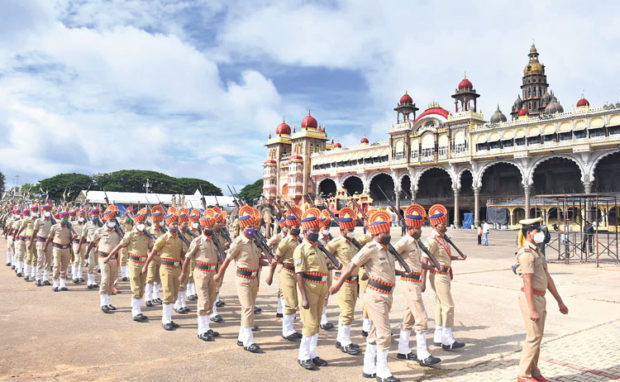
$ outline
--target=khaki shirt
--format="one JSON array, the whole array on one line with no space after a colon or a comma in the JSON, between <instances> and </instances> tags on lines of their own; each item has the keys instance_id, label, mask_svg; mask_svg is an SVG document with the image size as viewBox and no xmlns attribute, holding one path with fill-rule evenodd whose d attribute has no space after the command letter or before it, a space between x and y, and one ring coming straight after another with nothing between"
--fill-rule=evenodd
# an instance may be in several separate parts
<instances>
[{"instance_id":1,"label":"khaki shirt","mask_svg":"<svg viewBox=\"0 0 620 382\"><path fill-rule=\"evenodd\" d=\"M318 272L324 273L328 273L328 269L326 259L326 255L320 251L317 247L306 240L305 240L295 248L293 255L295 270L296 273Z\"/></svg>"},{"instance_id":2,"label":"khaki shirt","mask_svg":"<svg viewBox=\"0 0 620 382\"><path fill-rule=\"evenodd\" d=\"M98 229L100 228L97 224L91 221L88 221L84 226L82 230L81 236L83 240L89 243L92 242Z\"/></svg>"},{"instance_id":3,"label":"khaki shirt","mask_svg":"<svg viewBox=\"0 0 620 382\"><path fill-rule=\"evenodd\" d=\"M148 250L153 245L153 241L148 236L141 232L136 229L132 229L130 232L126 233L120 243L122 247L127 247L129 253L133 254L136 256L142 257L147 256Z\"/></svg>"},{"instance_id":4,"label":"khaki shirt","mask_svg":"<svg viewBox=\"0 0 620 382\"><path fill-rule=\"evenodd\" d=\"M338 261L343 265L343 270L351 261L351 260L355 255L358 252L356 246L348 240L344 236L340 236L333 239L326 245L326 249L336 257ZM352 272L352 275L356 275L358 271L358 267L355 267Z\"/></svg>"},{"instance_id":5,"label":"khaki shirt","mask_svg":"<svg viewBox=\"0 0 620 382\"><path fill-rule=\"evenodd\" d=\"M267 242L268 247L273 251L276 250L279 244L284 238L285 237L282 232L272 236Z\"/></svg>"},{"instance_id":6,"label":"khaki shirt","mask_svg":"<svg viewBox=\"0 0 620 382\"><path fill-rule=\"evenodd\" d=\"M293 255L296 248L300 244L296 237L291 235L287 235L284 239L281 240L278 246L276 251L275 256L283 261L283 262L293 264Z\"/></svg>"},{"instance_id":7,"label":"khaki shirt","mask_svg":"<svg viewBox=\"0 0 620 382\"><path fill-rule=\"evenodd\" d=\"M52 238L52 242L59 245L66 245L71 242L72 234L71 230L67 227L63 227L59 222L51 227L47 238Z\"/></svg>"},{"instance_id":8,"label":"khaki shirt","mask_svg":"<svg viewBox=\"0 0 620 382\"><path fill-rule=\"evenodd\" d=\"M122 222L121 227L124 233L130 233L133 228L135 226L131 223L126 222L126 219L123 219L123 224Z\"/></svg>"},{"instance_id":9,"label":"khaki shirt","mask_svg":"<svg viewBox=\"0 0 620 382\"><path fill-rule=\"evenodd\" d=\"M427 248L431 254L435 257L442 267L447 267L451 266L451 254L441 245L439 241L442 240L445 245L448 249L449 244L439 236L438 237L434 230L431 237L427 239L426 244ZM425 253L423 256L428 258Z\"/></svg>"},{"instance_id":10,"label":"khaki shirt","mask_svg":"<svg viewBox=\"0 0 620 382\"><path fill-rule=\"evenodd\" d=\"M372 240L372 235L368 232L357 238L357 240L360 244L362 247Z\"/></svg>"},{"instance_id":11,"label":"khaki shirt","mask_svg":"<svg viewBox=\"0 0 620 382\"><path fill-rule=\"evenodd\" d=\"M409 266L413 272L422 272L421 257L421 250L420 250L416 239L414 239L411 235L407 234L394 244L394 247L398 253L402 256L405 261Z\"/></svg>"},{"instance_id":12,"label":"khaki shirt","mask_svg":"<svg viewBox=\"0 0 620 382\"><path fill-rule=\"evenodd\" d=\"M160 258L165 259L169 259L173 261L179 261L182 257L182 253L186 252L187 248L181 239L177 236L172 235L170 232L166 232L166 233L159 237L157 239L153 247L153 249L157 251Z\"/></svg>"},{"instance_id":13,"label":"khaki shirt","mask_svg":"<svg viewBox=\"0 0 620 382\"><path fill-rule=\"evenodd\" d=\"M77 222L71 225L76 234L79 239L82 235L85 225L85 223L79 224L81 223Z\"/></svg>"},{"instance_id":14,"label":"khaki shirt","mask_svg":"<svg viewBox=\"0 0 620 382\"><path fill-rule=\"evenodd\" d=\"M252 239L247 238L243 233L233 240L228 253L228 257L234 259L238 268L248 269L253 271L258 269L261 252Z\"/></svg>"},{"instance_id":15,"label":"khaki shirt","mask_svg":"<svg viewBox=\"0 0 620 382\"><path fill-rule=\"evenodd\" d=\"M34 224L34 230L37 230L37 236L44 237L42 238L47 238L52 227L51 219L37 218Z\"/></svg>"},{"instance_id":16,"label":"khaki shirt","mask_svg":"<svg viewBox=\"0 0 620 382\"><path fill-rule=\"evenodd\" d=\"M161 228L161 227L155 225L158 223L154 223L154 224L147 228L150 233L155 237L158 238L164 234L164 233Z\"/></svg>"},{"instance_id":17,"label":"khaki shirt","mask_svg":"<svg viewBox=\"0 0 620 382\"><path fill-rule=\"evenodd\" d=\"M23 236L32 236L34 229L34 223L35 219L31 216L27 216L26 218L25 216L21 222L21 227L23 227L23 230L21 234Z\"/></svg>"},{"instance_id":18,"label":"khaki shirt","mask_svg":"<svg viewBox=\"0 0 620 382\"><path fill-rule=\"evenodd\" d=\"M517 272L521 277L525 274L532 274L532 286L535 290L546 291L547 287L547 277L546 273L547 269L547 264L545 259L538 251L538 247L534 244L526 241L523 247L520 248L517 253Z\"/></svg>"},{"instance_id":19,"label":"khaki shirt","mask_svg":"<svg viewBox=\"0 0 620 382\"><path fill-rule=\"evenodd\" d=\"M219 252L218 252L217 248L211 239L207 238L205 235L201 235L193 239L191 243L188 251L185 257L199 261L212 264L220 262Z\"/></svg>"},{"instance_id":20,"label":"khaki shirt","mask_svg":"<svg viewBox=\"0 0 620 382\"><path fill-rule=\"evenodd\" d=\"M364 266L366 272L370 278L382 281L386 283L390 283L395 284L395 263L394 258L385 247L373 240L366 244L350 261L359 267Z\"/></svg>"},{"instance_id":21,"label":"khaki shirt","mask_svg":"<svg viewBox=\"0 0 620 382\"><path fill-rule=\"evenodd\" d=\"M91 242L97 244L97 250L106 254L108 254L121 242L121 238L114 229L110 230L105 226L97 229L93 238Z\"/></svg>"}]
</instances>

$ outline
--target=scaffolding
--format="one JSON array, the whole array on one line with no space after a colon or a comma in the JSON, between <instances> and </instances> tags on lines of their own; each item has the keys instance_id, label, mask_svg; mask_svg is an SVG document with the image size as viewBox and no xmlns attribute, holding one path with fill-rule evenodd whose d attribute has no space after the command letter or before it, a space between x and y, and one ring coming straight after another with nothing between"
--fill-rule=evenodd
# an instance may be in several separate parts
<instances>
[{"instance_id":1,"label":"scaffolding","mask_svg":"<svg viewBox=\"0 0 620 382\"><path fill-rule=\"evenodd\" d=\"M555 216L557 224L552 227L548 227L551 239L547 245L548 249L557 252L557 259L568 264L570 260L579 258L579 262L587 262L595 258L597 268L601 258L609 257L617 263L619 262L618 220L618 205L617 194L590 193L582 194L563 194L535 195L532 208L535 212L535 216L540 216L546 221L550 219L551 211L555 207ZM547 216L542 216L542 211L546 211ZM545 209L538 207L545 205ZM601 211L605 211L604 215Z\"/></svg>"}]
</instances>

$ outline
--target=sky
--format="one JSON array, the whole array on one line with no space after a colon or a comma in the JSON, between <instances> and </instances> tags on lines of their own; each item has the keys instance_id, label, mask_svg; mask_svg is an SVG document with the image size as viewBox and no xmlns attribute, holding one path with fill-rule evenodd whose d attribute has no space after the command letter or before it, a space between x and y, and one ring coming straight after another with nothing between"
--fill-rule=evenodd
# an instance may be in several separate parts
<instances>
[{"instance_id":1,"label":"sky","mask_svg":"<svg viewBox=\"0 0 620 382\"><path fill-rule=\"evenodd\" d=\"M0 170L6 177L7 186L34 182L60 173L73 172L92 174L127 169L155 170L177 177L195 177L208 180L225 190L227 184L242 186L262 177L262 165L266 157L266 140L283 118L297 129L309 109L331 138L345 146L356 145L364 135L372 141L384 141L397 114L392 110L406 90L422 111L433 101L452 112L454 90L465 74L480 95L477 106L488 120L498 105L506 115L518 95L530 45L535 42L551 88L566 111L572 109L583 92L593 107L620 101L617 67L620 57L620 24L613 15L620 14L620 1L591 2L530 0L518 1L299 1L39 0L5 0L0 3Z\"/></svg>"}]
</instances>

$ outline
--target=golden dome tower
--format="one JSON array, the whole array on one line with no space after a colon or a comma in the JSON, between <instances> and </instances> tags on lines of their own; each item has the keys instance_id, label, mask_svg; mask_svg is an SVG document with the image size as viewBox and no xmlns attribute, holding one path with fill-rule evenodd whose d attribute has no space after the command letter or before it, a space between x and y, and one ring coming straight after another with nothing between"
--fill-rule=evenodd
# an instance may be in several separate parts
<instances>
[{"instance_id":1,"label":"golden dome tower","mask_svg":"<svg viewBox=\"0 0 620 382\"><path fill-rule=\"evenodd\" d=\"M528 55L529 61L524 69L523 81L521 86L522 92L520 99L516 100L511 113L514 120L521 109L527 109L531 117L537 116L543 113L546 105L543 101L543 97L547 92L548 86L545 70L545 66L538 61L539 54L533 42Z\"/></svg>"}]
</instances>

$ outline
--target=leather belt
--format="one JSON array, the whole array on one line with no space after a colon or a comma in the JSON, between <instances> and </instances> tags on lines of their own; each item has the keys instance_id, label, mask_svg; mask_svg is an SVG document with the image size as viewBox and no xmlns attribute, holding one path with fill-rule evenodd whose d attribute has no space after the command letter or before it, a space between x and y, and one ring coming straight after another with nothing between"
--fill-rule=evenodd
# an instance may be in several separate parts
<instances>
[{"instance_id":1,"label":"leather belt","mask_svg":"<svg viewBox=\"0 0 620 382\"><path fill-rule=\"evenodd\" d=\"M74 238L73 243L78 244L79 244L80 240L79 239L75 239Z\"/></svg>"},{"instance_id":2,"label":"leather belt","mask_svg":"<svg viewBox=\"0 0 620 382\"><path fill-rule=\"evenodd\" d=\"M283 261L282 265L283 269L285 269L290 272L295 273L295 268L293 264L289 263L284 263Z\"/></svg>"},{"instance_id":3,"label":"leather belt","mask_svg":"<svg viewBox=\"0 0 620 382\"><path fill-rule=\"evenodd\" d=\"M129 258L130 260L137 263L145 263L148 256L139 256L131 255L130 253Z\"/></svg>"},{"instance_id":4,"label":"leather belt","mask_svg":"<svg viewBox=\"0 0 620 382\"><path fill-rule=\"evenodd\" d=\"M161 265L164 265L169 267L178 268L181 266L181 261L175 261L167 259L161 259Z\"/></svg>"},{"instance_id":5,"label":"leather belt","mask_svg":"<svg viewBox=\"0 0 620 382\"><path fill-rule=\"evenodd\" d=\"M357 284L359 280L359 276L349 276L345 281L346 283ZM335 278L340 278L341 274L341 272L335 272Z\"/></svg>"},{"instance_id":6,"label":"leather belt","mask_svg":"<svg viewBox=\"0 0 620 382\"><path fill-rule=\"evenodd\" d=\"M539 290L535 289L533 289L533 293L534 295L543 296L546 294L546 290L544 291ZM524 292L525 292L524 288L521 288L521 291Z\"/></svg>"},{"instance_id":7,"label":"leather belt","mask_svg":"<svg viewBox=\"0 0 620 382\"><path fill-rule=\"evenodd\" d=\"M36 241L41 242L45 242L47 239L47 237L39 236L37 236L36 239Z\"/></svg>"},{"instance_id":8,"label":"leather belt","mask_svg":"<svg viewBox=\"0 0 620 382\"><path fill-rule=\"evenodd\" d=\"M416 272L411 275L401 275L401 280L405 281L414 282L420 282L421 280L421 275L423 274L419 273Z\"/></svg>"},{"instance_id":9,"label":"leather belt","mask_svg":"<svg viewBox=\"0 0 620 382\"><path fill-rule=\"evenodd\" d=\"M443 266L445 267L442 267L441 271L438 271L434 268L430 270L431 273L440 274L444 274L449 275L450 273L451 267L447 266Z\"/></svg>"},{"instance_id":10,"label":"leather belt","mask_svg":"<svg viewBox=\"0 0 620 382\"><path fill-rule=\"evenodd\" d=\"M63 249L68 249L70 248L70 244L64 244L52 243L52 244L54 248Z\"/></svg>"},{"instance_id":11,"label":"leather belt","mask_svg":"<svg viewBox=\"0 0 620 382\"><path fill-rule=\"evenodd\" d=\"M306 272L302 273L302 278L309 281L322 284L326 284L328 279L328 275L327 273L317 272Z\"/></svg>"},{"instance_id":12,"label":"leather belt","mask_svg":"<svg viewBox=\"0 0 620 382\"><path fill-rule=\"evenodd\" d=\"M20 240L24 241L29 239L31 237L27 236L20 236L22 235L18 236L18 240Z\"/></svg>"},{"instance_id":13,"label":"leather belt","mask_svg":"<svg viewBox=\"0 0 620 382\"><path fill-rule=\"evenodd\" d=\"M197 261L196 262L195 269L197 269L206 272L216 272L218 263L208 263Z\"/></svg>"},{"instance_id":14,"label":"leather belt","mask_svg":"<svg viewBox=\"0 0 620 382\"><path fill-rule=\"evenodd\" d=\"M392 294L393 289L395 285L395 284L382 281L377 279L369 278L368 287L379 292L387 294Z\"/></svg>"},{"instance_id":15,"label":"leather belt","mask_svg":"<svg viewBox=\"0 0 620 382\"><path fill-rule=\"evenodd\" d=\"M250 279L256 279L258 274L258 270L253 270L241 268L237 268L236 272L238 277L240 277Z\"/></svg>"},{"instance_id":16,"label":"leather belt","mask_svg":"<svg viewBox=\"0 0 620 382\"><path fill-rule=\"evenodd\" d=\"M99 252L99 256L100 258L104 258L108 256L110 254L100 251ZM119 258L118 257L118 254L116 254L110 258L115 259Z\"/></svg>"}]
</instances>

